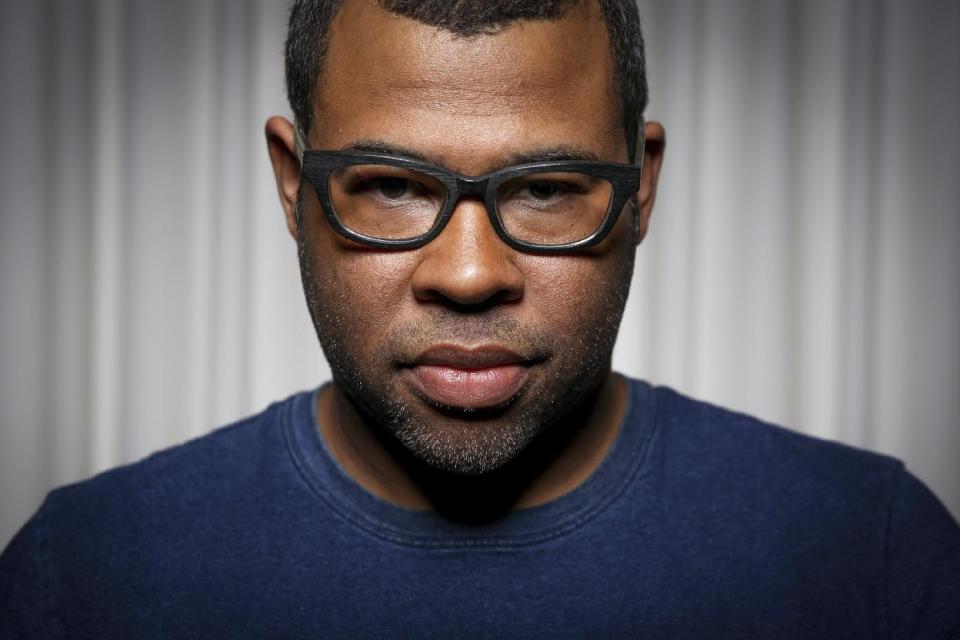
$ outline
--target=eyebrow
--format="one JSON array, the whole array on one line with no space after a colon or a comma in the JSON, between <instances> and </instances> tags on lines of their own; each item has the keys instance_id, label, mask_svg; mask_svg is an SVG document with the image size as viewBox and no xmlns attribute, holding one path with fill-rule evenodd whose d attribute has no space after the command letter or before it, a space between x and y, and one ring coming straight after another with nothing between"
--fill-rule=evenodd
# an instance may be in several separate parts
<instances>
[{"instance_id":1,"label":"eyebrow","mask_svg":"<svg viewBox=\"0 0 960 640\"><path fill-rule=\"evenodd\" d=\"M514 165L546 161L596 161L600 160L599 156L594 152L578 145L556 145L526 150L519 152L501 155L490 171L496 171L505 167ZM379 139L358 139L340 149L344 151L353 151L401 156L447 168L444 162L437 157L400 145L393 144Z\"/></svg>"}]
</instances>

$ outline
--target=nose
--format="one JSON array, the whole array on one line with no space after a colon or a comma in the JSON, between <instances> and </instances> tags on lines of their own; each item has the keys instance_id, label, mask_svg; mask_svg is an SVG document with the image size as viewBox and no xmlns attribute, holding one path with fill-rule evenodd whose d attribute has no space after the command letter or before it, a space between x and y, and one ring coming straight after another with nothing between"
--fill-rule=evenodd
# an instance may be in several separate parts
<instances>
[{"instance_id":1,"label":"nose","mask_svg":"<svg viewBox=\"0 0 960 640\"><path fill-rule=\"evenodd\" d=\"M517 301L522 297L524 289L524 276L514 261L517 253L498 237L489 220L484 203L476 198L463 198L457 205L450 220L438 237L421 249L422 258L413 275L411 284L415 297L420 301L448 303L458 306L474 307Z\"/></svg>"}]
</instances>

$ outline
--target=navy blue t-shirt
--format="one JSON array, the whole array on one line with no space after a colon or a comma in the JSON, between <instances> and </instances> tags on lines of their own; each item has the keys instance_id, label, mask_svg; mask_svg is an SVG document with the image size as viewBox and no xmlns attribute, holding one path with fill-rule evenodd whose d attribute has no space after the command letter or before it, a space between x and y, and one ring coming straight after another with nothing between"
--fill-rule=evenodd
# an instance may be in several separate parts
<instances>
[{"instance_id":1,"label":"navy blue t-shirt","mask_svg":"<svg viewBox=\"0 0 960 640\"><path fill-rule=\"evenodd\" d=\"M621 432L603 464L579 488L543 506L517 511L491 525L456 525L433 513L405 510L377 498L357 486L332 459L316 429L315 392L299 394L235 425L78 484L55 490L0 557L0 635L5 638L308 638L460 637L960 638L960 529L936 498L896 460L808 437L635 381Z\"/></svg>"}]
</instances>

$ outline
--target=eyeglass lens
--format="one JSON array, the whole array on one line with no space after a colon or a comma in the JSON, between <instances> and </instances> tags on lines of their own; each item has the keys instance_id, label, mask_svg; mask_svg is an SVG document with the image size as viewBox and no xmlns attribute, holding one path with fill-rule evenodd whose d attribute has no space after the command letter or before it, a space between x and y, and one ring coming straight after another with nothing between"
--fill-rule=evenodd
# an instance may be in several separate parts
<instances>
[{"instance_id":1,"label":"eyeglass lens","mask_svg":"<svg viewBox=\"0 0 960 640\"><path fill-rule=\"evenodd\" d=\"M447 196L446 185L431 176L398 166L365 164L348 166L329 173L329 190L333 212L344 226L355 232L369 237L387 240L411 239L425 234L432 228L443 209ZM591 236L602 224L613 195L613 187L608 181L582 173L552 171L523 175L509 180L500 185L496 193L496 212L506 233L518 241L545 246L573 243Z\"/></svg>"}]
</instances>

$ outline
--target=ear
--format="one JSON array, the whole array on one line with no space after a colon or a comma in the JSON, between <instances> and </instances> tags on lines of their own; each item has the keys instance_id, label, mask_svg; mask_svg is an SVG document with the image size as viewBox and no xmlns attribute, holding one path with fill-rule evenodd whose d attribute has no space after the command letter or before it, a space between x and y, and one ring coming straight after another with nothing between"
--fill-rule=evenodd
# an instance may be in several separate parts
<instances>
[{"instance_id":1,"label":"ear","mask_svg":"<svg viewBox=\"0 0 960 640\"><path fill-rule=\"evenodd\" d=\"M643 151L644 155L641 182L637 195L638 211L638 222L636 226L635 243L639 244L645 237L654 205L659 175L666 144L665 130L659 122L646 122L644 129L645 142Z\"/></svg>"},{"instance_id":2,"label":"ear","mask_svg":"<svg viewBox=\"0 0 960 640\"><path fill-rule=\"evenodd\" d=\"M290 235L296 240L298 232L298 225L296 207L299 192L301 167L296 151L294 126L288 119L278 116L273 116L266 122L265 131L268 149L275 176L280 200L283 207Z\"/></svg>"}]
</instances>

